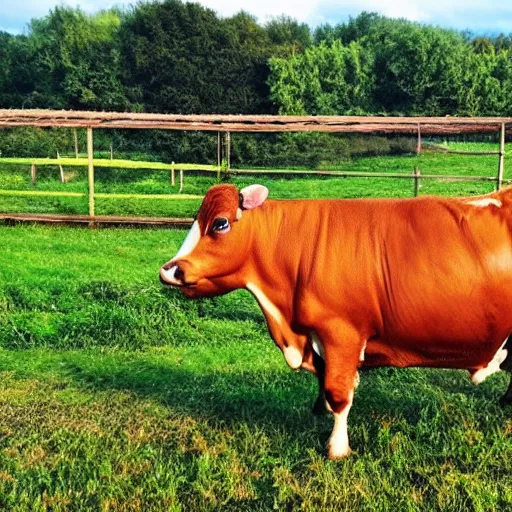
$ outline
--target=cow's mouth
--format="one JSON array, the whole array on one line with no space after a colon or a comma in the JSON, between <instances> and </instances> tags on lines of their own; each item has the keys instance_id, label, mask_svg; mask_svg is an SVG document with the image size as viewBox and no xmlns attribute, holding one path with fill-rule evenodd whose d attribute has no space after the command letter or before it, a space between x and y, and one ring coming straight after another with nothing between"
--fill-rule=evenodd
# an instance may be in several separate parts
<instances>
[{"instance_id":1,"label":"cow's mouth","mask_svg":"<svg viewBox=\"0 0 512 512\"><path fill-rule=\"evenodd\" d=\"M178 288L191 288L197 285L197 283L195 282L187 282L183 281L178 283L179 282L175 282L171 283L166 280L161 276L163 275L159 275L160 282L164 285L166 286Z\"/></svg>"}]
</instances>

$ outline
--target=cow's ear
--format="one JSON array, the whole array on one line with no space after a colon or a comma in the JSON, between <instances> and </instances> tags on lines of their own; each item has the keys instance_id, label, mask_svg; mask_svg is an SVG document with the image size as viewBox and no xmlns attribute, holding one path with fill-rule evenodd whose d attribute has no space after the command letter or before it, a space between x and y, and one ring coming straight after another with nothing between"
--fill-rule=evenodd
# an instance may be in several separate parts
<instances>
[{"instance_id":1,"label":"cow's ear","mask_svg":"<svg viewBox=\"0 0 512 512\"><path fill-rule=\"evenodd\" d=\"M259 206L264 203L267 198L269 193L268 189L264 186L255 184L256 185L251 185L244 188L240 191L240 205L242 209L248 210L253 209Z\"/></svg>"}]
</instances>

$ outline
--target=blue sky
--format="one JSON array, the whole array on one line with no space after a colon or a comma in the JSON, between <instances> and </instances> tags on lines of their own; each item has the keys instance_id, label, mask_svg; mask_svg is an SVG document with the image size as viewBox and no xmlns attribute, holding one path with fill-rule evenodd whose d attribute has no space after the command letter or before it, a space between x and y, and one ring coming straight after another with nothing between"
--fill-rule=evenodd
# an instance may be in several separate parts
<instances>
[{"instance_id":1,"label":"blue sky","mask_svg":"<svg viewBox=\"0 0 512 512\"><path fill-rule=\"evenodd\" d=\"M275 16L285 14L314 26L324 23L335 24L346 20L349 15L355 16L363 10L380 13L392 17L402 17L412 20L461 30L468 29L478 34L512 33L512 1L508 0L418 0L304 0L262 0L247 2L236 0L201 0L200 3L213 9L221 16L229 16L243 9L253 14L263 23ZM0 0L0 29L13 33L22 33L31 18L44 16L52 8L60 4L75 6L79 5L83 10L89 13L115 5L133 5L138 0L84 0L80 1L70 0L59 1L53 0L17 0L12 4L7 0Z\"/></svg>"}]
</instances>

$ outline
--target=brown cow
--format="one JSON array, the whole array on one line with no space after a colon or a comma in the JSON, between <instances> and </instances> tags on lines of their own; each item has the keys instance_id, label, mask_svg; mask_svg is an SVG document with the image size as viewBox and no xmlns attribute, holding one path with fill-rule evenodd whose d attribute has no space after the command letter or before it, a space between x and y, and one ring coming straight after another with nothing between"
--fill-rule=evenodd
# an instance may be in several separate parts
<instances>
[{"instance_id":1,"label":"brown cow","mask_svg":"<svg viewBox=\"0 0 512 512\"><path fill-rule=\"evenodd\" d=\"M416 366L468 369L475 384L501 368L512 369L511 345L506 341L512 330L512 189L474 198L423 197L412 199L300 200L267 200L268 190L258 184L239 191L234 185L217 185L208 191L189 234L176 256L162 267L160 277L164 283L178 287L189 297L214 296L245 287L254 295L263 311L271 335L292 368L302 367L317 374L324 387L327 406L334 414L334 428L329 441L329 456L334 459L350 454L347 430L347 418L353 399L358 369L385 366L407 367ZM512 383L502 401L512 403Z\"/></svg>"}]
</instances>

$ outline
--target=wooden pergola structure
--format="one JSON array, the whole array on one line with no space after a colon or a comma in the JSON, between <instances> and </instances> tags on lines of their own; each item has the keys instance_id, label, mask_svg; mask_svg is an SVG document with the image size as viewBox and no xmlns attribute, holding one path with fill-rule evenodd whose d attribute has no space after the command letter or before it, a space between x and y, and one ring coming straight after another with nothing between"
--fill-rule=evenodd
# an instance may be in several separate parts
<instances>
[{"instance_id":1,"label":"wooden pergola structure","mask_svg":"<svg viewBox=\"0 0 512 512\"><path fill-rule=\"evenodd\" d=\"M0 109L0 128L11 128L27 126L46 128L83 128L87 130L87 138L89 197L89 216L76 216L78 222L108 222L109 217L95 217L95 197L100 197L94 191L93 129L153 129L187 131L209 131L218 133L218 161L219 173L223 147L229 169L230 151L230 132L270 133L283 132L306 132L388 134L401 134L418 135L417 152L421 151L421 135L447 135L499 133L499 150L492 152L472 152L467 154L498 155L498 169L496 177L477 176L473 177L452 176L448 178L469 181L495 181L498 189L502 186L504 168L505 136L512 133L512 117L404 117L368 116L283 116L261 115L195 115L70 111ZM414 180L414 194L418 193L420 174L416 168L412 174L378 173L379 177L402 177ZM342 176L378 176L373 173L311 171L310 174L321 174ZM181 224L190 219L144 219L144 223L163 224ZM63 222L71 222L73 216L32 215L29 220L39 220L46 216L49 221L58 222L61 216ZM113 223L136 222L135 218L112 217ZM22 219L22 214L0 214L0 218ZM237 174L275 173L280 171L241 171ZM421 175L421 178L439 178L439 176ZM53 195L61 194L54 191Z\"/></svg>"},{"instance_id":2,"label":"wooden pergola structure","mask_svg":"<svg viewBox=\"0 0 512 512\"><path fill-rule=\"evenodd\" d=\"M14 127L25 126L75 128L188 130L226 132L297 132L314 131L336 133L393 133L416 134L419 126L422 134L434 134L492 133L504 126L506 133L512 133L512 117L414 117L354 116L284 116L262 115L192 115L102 112L38 110L16 110L0 110L0 127Z\"/></svg>"}]
</instances>

